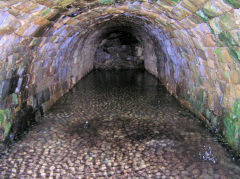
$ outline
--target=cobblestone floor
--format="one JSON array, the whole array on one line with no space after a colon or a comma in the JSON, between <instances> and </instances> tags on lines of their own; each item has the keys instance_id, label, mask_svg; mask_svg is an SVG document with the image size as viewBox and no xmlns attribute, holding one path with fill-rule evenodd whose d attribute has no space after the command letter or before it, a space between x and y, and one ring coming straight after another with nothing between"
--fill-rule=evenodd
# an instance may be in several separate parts
<instances>
[{"instance_id":1,"label":"cobblestone floor","mask_svg":"<svg viewBox=\"0 0 240 179\"><path fill-rule=\"evenodd\" d=\"M224 178L240 178L240 168L237 164L233 163L223 147L202 127L200 122L190 113L179 105L177 101L168 94L163 86L153 77L147 73L136 71L106 72L93 71L86 77L72 90L58 101L39 124L35 125L31 130L5 152L0 159L0 178L124 178Z\"/></svg>"}]
</instances>

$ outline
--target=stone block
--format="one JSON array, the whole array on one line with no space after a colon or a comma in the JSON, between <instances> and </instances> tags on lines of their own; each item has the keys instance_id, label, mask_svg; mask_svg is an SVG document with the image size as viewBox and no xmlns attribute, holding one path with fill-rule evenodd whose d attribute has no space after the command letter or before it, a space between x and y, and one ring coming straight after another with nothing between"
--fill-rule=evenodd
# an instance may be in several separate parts
<instances>
[{"instance_id":1,"label":"stone block","mask_svg":"<svg viewBox=\"0 0 240 179\"><path fill-rule=\"evenodd\" d=\"M216 54L218 58L219 61L222 62L229 63L233 63L233 60L229 53L228 48L222 47L220 47L216 49Z\"/></svg>"},{"instance_id":2,"label":"stone block","mask_svg":"<svg viewBox=\"0 0 240 179\"><path fill-rule=\"evenodd\" d=\"M207 62L208 67L214 69L215 68L215 64L214 60L208 59Z\"/></svg>"},{"instance_id":3,"label":"stone block","mask_svg":"<svg viewBox=\"0 0 240 179\"><path fill-rule=\"evenodd\" d=\"M214 47L206 47L208 48L204 48L205 54L208 60L211 60L215 62L216 64L217 59L216 52L215 54L216 48Z\"/></svg>"},{"instance_id":4,"label":"stone block","mask_svg":"<svg viewBox=\"0 0 240 179\"><path fill-rule=\"evenodd\" d=\"M4 34L8 34L12 33L21 26L20 22L18 21L16 17L12 15L8 12L7 12L0 10L0 36Z\"/></svg>"},{"instance_id":5,"label":"stone block","mask_svg":"<svg viewBox=\"0 0 240 179\"><path fill-rule=\"evenodd\" d=\"M239 84L235 86L235 88L236 98L240 99L240 84Z\"/></svg>"},{"instance_id":6,"label":"stone block","mask_svg":"<svg viewBox=\"0 0 240 179\"><path fill-rule=\"evenodd\" d=\"M221 15L225 13L226 12L230 11L232 8L231 6L227 4L222 0L216 0L212 1L208 1L207 3L205 3L202 9L203 13L209 18L213 18Z\"/></svg>"},{"instance_id":7,"label":"stone block","mask_svg":"<svg viewBox=\"0 0 240 179\"><path fill-rule=\"evenodd\" d=\"M40 11L37 13L37 15L45 18L46 19L50 20L56 16L58 12L58 10L49 8L50 7L46 7L44 8Z\"/></svg>"},{"instance_id":8,"label":"stone block","mask_svg":"<svg viewBox=\"0 0 240 179\"><path fill-rule=\"evenodd\" d=\"M172 11L174 7L176 4L174 1L167 1L163 0L165 1L158 1L156 2L158 6L160 6L163 10L168 12Z\"/></svg>"},{"instance_id":9,"label":"stone block","mask_svg":"<svg viewBox=\"0 0 240 179\"><path fill-rule=\"evenodd\" d=\"M26 36L32 36L37 33L40 28L40 26L36 24L33 23L29 25L27 22L26 24L25 24L15 32L16 34L23 37Z\"/></svg>"},{"instance_id":10,"label":"stone block","mask_svg":"<svg viewBox=\"0 0 240 179\"><path fill-rule=\"evenodd\" d=\"M240 81L239 76L240 78L239 74L240 72L236 71L231 71L230 76L231 74L231 82L234 84L239 84Z\"/></svg>"},{"instance_id":11,"label":"stone block","mask_svg":"<svg viewBox=\"0 0 240 179\"><path fill-rule=\"evenodd\" d=\"M227 31L222 31L219 35L218 33L218 37L220 41L219 45L227 47L236 46L238 46L237 39L236 40L236 35L239 35L234 33L233 34ZM235 35L235 38L232 36Z\"/></svg>"},{"instance_id":12,"label":"stone block","mask_svg":"<svg viewBox=\"0 0 240 179\"><path fill-rule=\"evenodd\" d=\"M38 5L38 4L31 1L23 1L19 3L17 3L11 6L11 8L14 8L22 12L26 13L30 13L34 10L36 10L34 9L40 10L42 7Z\"/></svg>"},{"instance_id":13,"label":"stone block","mask_svg":"<svg viewBox=\"0 0 240 179\"><path fill-rule=\"evenodd\" d=\"M186 29L190 29L196 27L199 23L197 22L200 22L194 19L198 19L192 16L190 16L184 19L180 22L182 27L184 27Z\"/></svg>"},{"instance_id":14,"label":"stone block","mask_svg":"<svg viewBox=\"0 0 240 179\"><path fill-rule=\"evenodd\" d=\"M207 17L201 9L197 11L196 14L198 16L205 22L208 22L209 20L208 15Z\"/></svg>"},{"instance_id":15,"label":"stone block","mask_svg":"<svg viewBox=\"0 0 240 179\"><path fill-rule=\"evenodd\" d=\"M197 1L193 0L183 0L181 4L182 6L186 8L192 12L196 12L197 10L201 8L204 3L208 1L206 0L201 0Z\"/></svg>"},{"instance_id":16,"label":"stone block","mask_svg":"<svg viewBox=\"0 0 240 179\"><path fill-rule=\"evenodd\" d=\"M200 24L194 28L191 29L191 31L195 37L199 38L200 39L206 35L208 34L212 34L211 31L211 30L208 24L204 23L202 23Z\"/></svg>"},{"instance_id":17,"label":"stone block","mask_svg":"<svg viewBox=\"0 0 240 179\"><path fill-rule=\"evenodd\" d=\"M233 40L234 43L232 44L235 44L240 47L240 30L238 29L233 29L235 30L231 30L229 33L231 34L231 38L229 39Z\"/></svg>"},{"instance_id":18,"label":"stone block","mask_svg":"<svg viewBox=\"0 0 240 179\"><path fill-rule=\"evenodd\" d=\"M171 16L176 19L181 20L190 15L191 15L191 12L186 9L183 7L179 5L176 6L176 8L175 6L171 12L172 13Z\"/></svg>"},{"instance_id":19,"label":"stone block","mask_svg":"<svg viewBox=\"0 0 240 179\"><path fill-rule=\"evenodd\" d=\"M226 83L231 83L231 81L230 72L228 71L218 70L217 75L218 75L218 79L221 81L225 82Z\"/></svg>"},{"instance_id":20,"label":"stone block","mask_svg":"<svg viewBox=\"0 0 240 179\"><path fill-rule=\"evenodd\" d=\"M199 58L201 58L201 59L206 61L207 59L206 55L204 51L200 49L196 49L196 52Z\"/></svg>"},{"instance_id":21,"label":"stone block","mask_svg":"<svg viewBox=\"0 0 240 179\"><path fill-rule=\"evenodd\" d=\"M201 40L202 44L206 47L215 47L216 45L215 39L214 35L210 34L206 34Z\"/></svg>"},{"instance_id":22,"label":"stone block","mask_svg":"<svg viewBox=\"0 0 240 179\"><path fill-rule=\"evenodd\" d=\"M230 47L229 46L228 51L230 55L235 61L236 63L240 63L240 47Z\"/></svg>"},{"instance_id":23,"label":"stone block","mask_svg":"<svg viewBox=\"0 0 240 179\"><path fill-rule=\"evenodd\" d=\"M209 21L210 25L213 30L215 34L219 34L223 31L229 31L235 29L239 29L240 27L240 9L235 9L233 10L213 19Z\"/></svg>"}]
</instances>

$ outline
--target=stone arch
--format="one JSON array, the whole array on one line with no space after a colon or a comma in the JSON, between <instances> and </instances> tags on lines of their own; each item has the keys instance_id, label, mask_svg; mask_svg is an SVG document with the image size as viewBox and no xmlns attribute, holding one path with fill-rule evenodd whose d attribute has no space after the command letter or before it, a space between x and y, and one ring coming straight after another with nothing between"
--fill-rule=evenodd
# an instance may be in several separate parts
<instances>
[{"instance_id":1,"label":"stone arch","mask_svg":"<svg viewBox=\"0 0 240 179\"><path fill-rule=\"evenodd\" d=\"M134 30L130 32L141 38L145 51L145 68L151 73L160 79L166 86L168 90L186 106L205 121L209 126L222 134L233 148L239 150L240 144L240 127L239 122L240 116L239 112L240 106L240 74L239 70L240 54L239 27L240 13L239 9L240 5L237 1L218 0L214 3L210 0L195 1L191 0L173 1L168 0L160 1L136 1L132 2L128 1L119 2L107 1L101 1L82 2L69 0L55 1L24 1L9 0L0 2L0 38L1 72L1 85L0 89L1 99L1 124L0 139L4 140L10 133L10 127L15 132L16 124L21 123L20 116L25 116L28 112L36 114L39 109L45 111L58 99L70 89L86 74L93 68L94 53L99 43L98 37L108 29L115 26L117 22L121 22L125 26L131 26Z\"/></svg>"}]
</instances>

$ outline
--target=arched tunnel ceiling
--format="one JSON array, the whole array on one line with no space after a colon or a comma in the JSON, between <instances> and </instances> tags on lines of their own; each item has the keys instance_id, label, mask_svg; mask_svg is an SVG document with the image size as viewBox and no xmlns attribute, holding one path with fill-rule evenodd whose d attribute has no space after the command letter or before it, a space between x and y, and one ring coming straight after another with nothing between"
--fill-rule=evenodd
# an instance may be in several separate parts
<instances>
[{"instance_id":1,"label":"arched tunnel ceiling","mask_svg":"<svg viewBox=\"0 0 240 179\"><path fill-rule=\"evenodd\" d=\"M145 69L160 79L171 93L196 114L203 119L215 130L220 132L234 149L240 150L240 69L240 4L238 0L181 0L135 1L123 1L103 0L98 1L62 0L30 0L5 0L0 2L0 49L1 67L0 83L1 104L0 141L4 140L16 127L22 121L19 116L23 116L30 111L37 115L39 110L45 111L92 69L96 51L104 34L112 31L112 29L121 27L140 40L140 45L143 49Z\"/></svg>"}]
</instances>

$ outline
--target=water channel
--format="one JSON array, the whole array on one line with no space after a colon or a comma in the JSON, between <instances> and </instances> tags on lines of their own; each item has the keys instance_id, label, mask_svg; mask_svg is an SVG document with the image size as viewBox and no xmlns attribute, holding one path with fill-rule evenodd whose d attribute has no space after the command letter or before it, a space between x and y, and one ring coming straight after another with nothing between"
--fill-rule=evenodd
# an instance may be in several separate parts
<instances>
[{"instance_id":1,"label":"water channel","mask_svg":"<svg viewBox=\"0 0 240 179\"><path fill-rule=\"evenodd\" d=\"M232 158L223 146L203 126L201 121L180 105L178 101L168 93L163 85L156 78L144 71L138 70L124 70L120 71L93 71L85 77L67 94L62 97L39 122L35 125L0 157L0 178L125 178L225 178L240 178L240 166Z\"/></svg>"}]
</instances>

